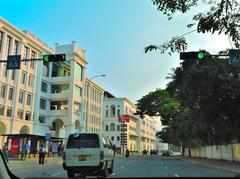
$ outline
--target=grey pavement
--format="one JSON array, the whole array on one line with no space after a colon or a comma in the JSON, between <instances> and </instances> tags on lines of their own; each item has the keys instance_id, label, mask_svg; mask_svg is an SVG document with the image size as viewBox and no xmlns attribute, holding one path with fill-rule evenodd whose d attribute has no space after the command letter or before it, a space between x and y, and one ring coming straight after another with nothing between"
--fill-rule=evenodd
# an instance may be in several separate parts
<instances>
[{"instance_id":1,"label":"grey pavement","mask_svg":"<svg viewBox=\"0 0 240 179\"><path fill-rule=\"evenodd\" d=\"M220 166L226 168L234 169L238 170L239 164L232 164L228 162L224 162L190 158L186 158L179 156L169 157L165 157L153 155L142 156L142 155L137 156L137 155L126 158L118 154L115 159L114 166L114 173L108 177L111 178L115 178L124 177L128 178L135 177L232 177L236 176L237 172L235 171L228 171L221 168L213 167L214 166ZM18 176L23 178L27 178L27 176L33 177L50 178L67 178L67 173L63 170L62 165L62 158L50 158L45 165L39 165L38 160L16 161L10 161L9 167L11 171ZM211 168L205 164L212 165ZM91 176L86 178L92 178Z\"/></svg>"}]
</instances>

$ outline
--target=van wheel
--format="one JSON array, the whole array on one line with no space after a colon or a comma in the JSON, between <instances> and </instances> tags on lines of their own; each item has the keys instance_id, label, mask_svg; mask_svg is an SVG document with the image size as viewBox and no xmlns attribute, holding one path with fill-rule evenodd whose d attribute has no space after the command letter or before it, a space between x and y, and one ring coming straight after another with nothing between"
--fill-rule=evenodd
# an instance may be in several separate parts
<instances>
[{"instance_id":1,"label":"van wheel","mask_svg":"<svg viewBox=\"0 0 240 179\"><path fill-rule=\"evenodd\" d=\"M113 172L114 159L113 161L112 159L111 166L108 170L108 171L111 175Z\"/></svg>"},{"instance_id":2,"label":"van wheel","mask_svg":"<svg viewBox=\"0 0 240 179\"><path fill-rule=\"evenodd\" d=\"M69 178L74 178L74 172L70 171L67 171L67 174Z\"/></svg>"}]
</instances>

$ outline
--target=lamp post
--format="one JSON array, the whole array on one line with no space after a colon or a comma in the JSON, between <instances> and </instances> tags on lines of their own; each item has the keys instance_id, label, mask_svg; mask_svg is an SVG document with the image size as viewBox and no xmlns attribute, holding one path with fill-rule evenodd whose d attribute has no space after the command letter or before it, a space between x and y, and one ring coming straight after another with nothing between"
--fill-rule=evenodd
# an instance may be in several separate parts
<instances>
[{"instance_id":1,"label":"lamp post","mask_svg":"<svg viewBox=\"0 0 240 179\"><path fill-rule=\"evenodd\" d=\"M89 85L87 99L88 99L87 112L87 118L85 122L86 122L85 126L87 131L88 131L88 121L90 118L90 104L91 106L90 101L90 96L91 98L92 94L90 94L92 90L91 91L92 85L92 80L95 78L99 77L103 77L107 76L104 74L100 74L102 75L95 75L93 76L89 79L90 83Z\"/></svg>"}]
</instances>

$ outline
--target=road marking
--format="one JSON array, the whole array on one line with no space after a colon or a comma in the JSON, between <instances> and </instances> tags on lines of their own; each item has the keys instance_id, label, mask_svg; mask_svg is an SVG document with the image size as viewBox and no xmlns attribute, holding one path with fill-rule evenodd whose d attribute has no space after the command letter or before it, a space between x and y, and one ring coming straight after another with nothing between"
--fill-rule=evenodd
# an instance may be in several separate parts
<instances>
[{"instance_id":1,"label":"road marking","mask_svg":"<svg viewBox=\"0 0 240 179\"><path fill-rule=\"evenodd\" d=\"M51 174L51 176L56 176L61 174L59 173L53 173L55 174Z\"/></svg>"},{"instance_id":2,"label":"road marking","mask_svg":"<svg viewBox=\"0 0 240 179\"><path fill-rule=\"evenodd\" d=\"M116 173L115 172L110 175L114 176Z\"/></svg>"},{"instance_id":3,"label":"road marking","mask_svg":"<svg viewBox=\"0 0 240 179\"><path fill-rule=\"evenodd\" d=\"M165 167L165 169L168 169L168 167Z\"/></svg>"},{"instance_id":4,"label":"road marking","mask_svg":"<svg viewBox=\"0 0 240 179\"><path fill-rule=\"evenodd\" d=\"M163 163L159 163L162 165L163 165Z\"/></svg>"},{"instance_id":5,"label":"road marking","mask_svg":"<svg viewBox=\"0 0 240 179\"><path fill-rule=\"evenodd\" d=\"M179 177L179 175L175 174L174 175L175 177Z\"/></svg>"}]
</instances>

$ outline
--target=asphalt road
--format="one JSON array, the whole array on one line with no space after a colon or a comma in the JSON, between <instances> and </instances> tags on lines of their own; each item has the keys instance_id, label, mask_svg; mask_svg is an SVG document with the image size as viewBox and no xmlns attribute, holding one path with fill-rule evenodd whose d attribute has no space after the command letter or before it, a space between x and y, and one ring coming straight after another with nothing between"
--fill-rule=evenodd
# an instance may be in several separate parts
<instances>
[{"instance_id":1,"label":"asphalt road","mask_svg":"<svg viewBox=\"0 0 240 179\"><path fill-rule=\"evenodd\" d=\"M114 173L111 175L109 175L109 178L117 178L121 177L125 178L138 177L232 177L236 174L228 172L202 166L194 164L190 162L185 161L166 157L157 156L153 155L154 156L130 156L129 158L119 157L115 157ZM45 165L27 166L23 166L17 169L12 170L14 174L20 177L25 178L31 177L42 178L67 178L67 172L63 170L62 165L60 160L59 162L51 163ZM89 178L94 178L92 177L86 177Z\"/></svg>"}]
</instances>

